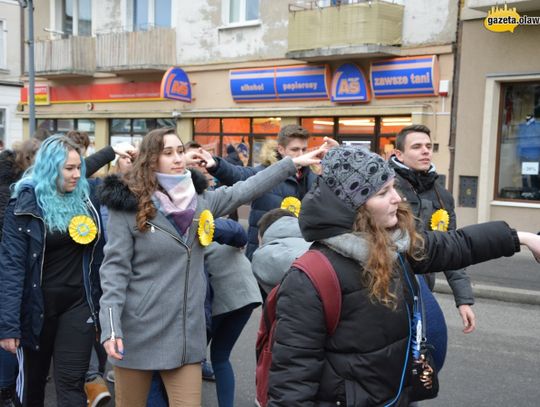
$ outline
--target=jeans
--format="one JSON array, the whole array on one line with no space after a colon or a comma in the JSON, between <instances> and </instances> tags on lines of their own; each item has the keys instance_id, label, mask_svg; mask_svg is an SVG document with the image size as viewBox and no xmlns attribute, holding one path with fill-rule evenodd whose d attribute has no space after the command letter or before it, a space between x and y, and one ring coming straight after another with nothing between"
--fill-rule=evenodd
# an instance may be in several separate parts
<instances>
[{"instance_id":1,"label":"jeans","mask_svg":"<svg viewBox=\"0 0 540 407\"><path fill-rule=\"evenodd\" d=\"M234 401L235 381L233 369L229 359L232 350L243 329L250 317L255 305L251 304L242 308L223 314L212 317L212 337L210 349L210 355L216 382L216 389L219 407L234 407Z\"/></svg>"},{"instance_id":2,"label":"jeans","mask_svg":"<svg viewBox=\"0 0 540 407\"><path fill-rule=\"evenodd\" d=\"M12 353L8 352L1 348L0 349L0 388L14 387L15 385L18 372L18 364L16 355Z\"/></svg>"}]
</instances>

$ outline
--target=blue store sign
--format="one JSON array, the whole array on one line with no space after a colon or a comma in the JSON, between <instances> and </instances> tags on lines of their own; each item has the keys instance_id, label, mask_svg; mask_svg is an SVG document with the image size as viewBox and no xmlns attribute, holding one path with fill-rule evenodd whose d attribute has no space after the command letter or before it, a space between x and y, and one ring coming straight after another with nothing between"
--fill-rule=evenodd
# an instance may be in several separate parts
<instances>
[{"instance_id":1,"label":"blue store sign","mask_svg":"<svg viewBox=\"0 0 540 407\"><path fill-rule=\"evenodd\" d=\"M191 85L188 77L185 71L178 67L172 67L167 70L162 79L161 86L161 97L167 99L178 100L186 102L191 102L192 98L191 91Z\"/></svg>"},{"instance_id":2,"label":"blue store sign","mask_svg":"<svg viewBox=\"0 0 540 407\"><path fill-rule=\"evenodd\" d=\"M327 65L300 65L296 66L281 66L266 68L230 70L230 88L233 99L237 102L276 101L285 100L315 100L328 99L328 87L329 69Z\"/></svg>"},{"instance_id":3,"label":"blue store sign","mask_svg":"<svg viewBox=\"0 0 540 407\"><path fill-rule=\"evenodd\" d=\"M438 61L436 55L431 56L396 58L372 63L371 68L371 84L374 96L378 98L400 97L431 96L437 95L436 86L439 78Z\"/></svg>"},{"instance_id":4,"label":"blue store sign","mask_svg":"<svg viewBox=\"0 0 540 407\"><path fill-rule=\"evenodd\" d=\"M333 76L331 91L331 101L338 103L353 103L370 102L370 94L366 79L361 69L356 65L352 63L346 63L337 68Z\"/></svg>"}]
</instances>

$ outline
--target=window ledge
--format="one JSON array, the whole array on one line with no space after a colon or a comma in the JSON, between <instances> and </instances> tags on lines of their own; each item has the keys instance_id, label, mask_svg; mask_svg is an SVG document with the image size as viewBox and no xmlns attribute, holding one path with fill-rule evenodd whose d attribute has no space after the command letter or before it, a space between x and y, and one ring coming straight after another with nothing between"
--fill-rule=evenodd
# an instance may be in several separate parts
<instances>
[{"instance_id":1,"label":"window ledge","mask_svg":"<svg viewBox=\"0 0 540 407\"><path fill-rule=\"evenodd\" d=\"M262 22L258 19L259 20L254 20L235 23L232 23L224 25L218 27L218 30L225 30L242 28L253 27L261 26Z\"/></svg>"},{"instance_id":2,"label":"window ledge","mask_svg":"<svg viewBox=\"0 0 540 407\"><path fill-rule=\"evenodd\" d=\"M9 74L10 72L9 68L0 66L0 73L5 74Z\"/></svg>"},{"instance_id":3,"label":"window ledge","mask_svg":"<svg viewBox=\"0 0 540 407\"><path fill-rule=\"evenodd\" d=\"M513 202L511 201L492 201L490 204L493 206L510 207L527 208L540 209L540 202L536 203L531 203L520 201Z\"/></svg>"}]
</instances>

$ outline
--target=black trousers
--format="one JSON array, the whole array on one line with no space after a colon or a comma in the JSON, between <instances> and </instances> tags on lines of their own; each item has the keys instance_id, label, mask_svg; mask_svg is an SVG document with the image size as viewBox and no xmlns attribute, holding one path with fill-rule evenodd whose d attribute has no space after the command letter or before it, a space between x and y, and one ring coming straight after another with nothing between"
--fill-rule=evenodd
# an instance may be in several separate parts
<instances>
[{"instance_id":1,"label":"black trousers","mask_svg":"<svg viewBox=\"0 0 540 407\"><path fill-rule=\"evenodd\" d=\"M25 374L24 395L24 407L44 407L44 402L46 381L52 357L54 363L53 374L55 382L58 407L87 407L87 398L84 390L85 376L88 369L93 344L96 335L94 325L91 321L91 315L88 303L84 302L57 316L46 317L40 339L40 350L25 350L24 357Z\"/></svg>"}]
</instances>

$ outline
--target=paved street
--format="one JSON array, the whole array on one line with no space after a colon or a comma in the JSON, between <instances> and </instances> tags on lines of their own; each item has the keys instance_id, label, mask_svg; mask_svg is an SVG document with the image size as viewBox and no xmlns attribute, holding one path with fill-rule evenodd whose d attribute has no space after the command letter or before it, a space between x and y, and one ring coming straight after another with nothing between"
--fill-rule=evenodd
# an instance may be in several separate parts
<instances>
[{"instance_id":1,"label":"paved street","mask_svg":"<svg viewBox=\"0 0 540 407\"><path fill-rule=\"evenodd\" d=\"M456 406L473 406L477 407L510 406L530 407L537 406L540 399L540 387L538 382L540 375L540 306L514 304L484 299L480 299L475 306L478 322L478 330L470 335L461 334L461 323L450 296L439 294L437 296L446 315L449 332L449 348L445 366L440 376L441 387L439 399L421 403L425 406L447 407ZM232 359L236 374L237 392L236 407L253 407L254 393L254 343L260 312L258 309L251 318L232 355ZM203 407L216 407L215 384L205 382L203 388ZM47 406L54 407L54 397L49 390ZM109 403L109 407L115 404Z\"/></svg>"}]
</instances>

